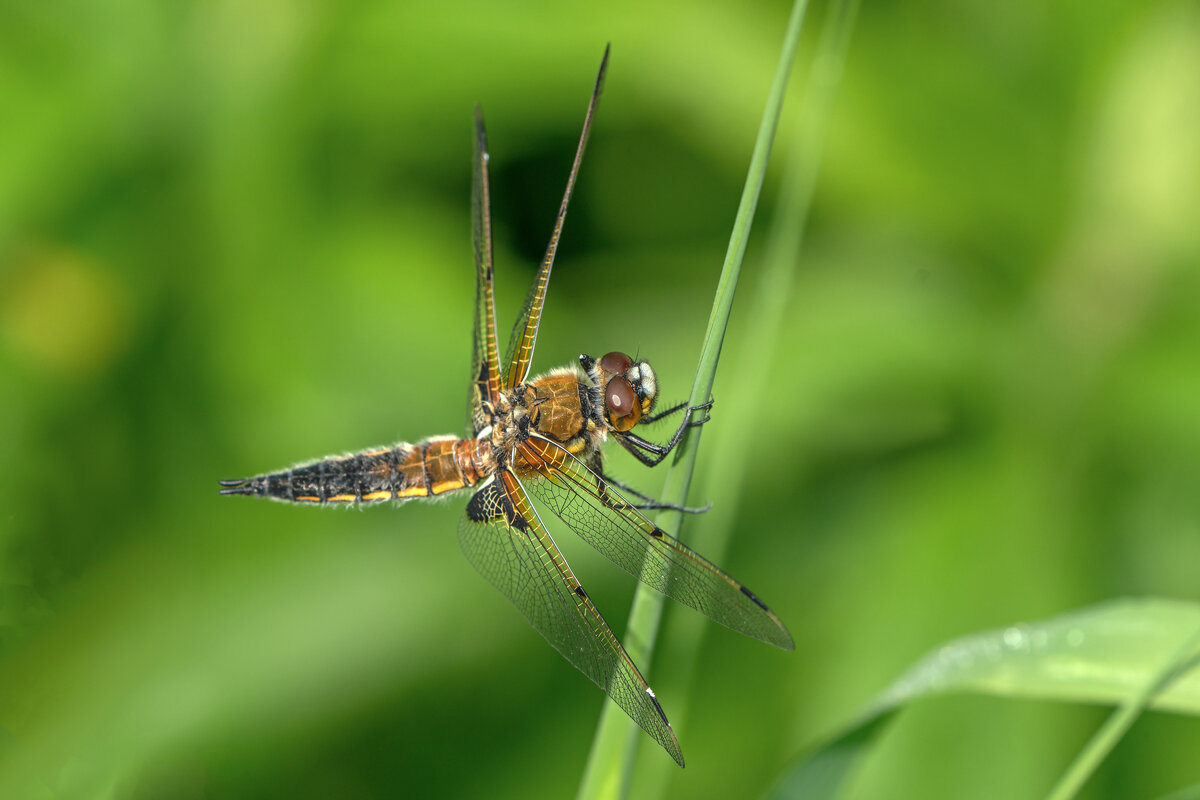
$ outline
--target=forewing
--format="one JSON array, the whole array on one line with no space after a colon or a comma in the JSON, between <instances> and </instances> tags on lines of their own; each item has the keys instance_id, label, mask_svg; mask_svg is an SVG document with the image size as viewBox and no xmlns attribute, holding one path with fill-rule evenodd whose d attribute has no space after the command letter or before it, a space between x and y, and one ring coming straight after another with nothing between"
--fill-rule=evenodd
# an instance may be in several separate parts
<instances>
[{"instance_id":1,"label":"forewing","mask_svg":"<svg viewBox=\"0 0 1200 800\"><path fill-rule=\"evenodd\" d=\"M469 408L471 430L476 435L492 421L484 408L485 402L493 407L499 396L499 370L494 307L493 276L494 271L490 206L490 193L486 134L481 111L477 105L475 112L476 131L473 162L472 199L473 235L477 282Z\"/></svg>"},{"instance_id":2,"label":"forewing","mask_svg":"<svg viewBox=\"0 0 1200 800\"><path fill-rule=\"evenodd\" d=\"M603 85L609 52L606 47L591 96L577 149L548 247L509 340L505 360L507 372L503 388L509 389L521 383L528 374L536 341L550 276L566 214L590 131L594 114Z\"/></svg>"},{"instance_id":3,"label":"forewing","mask_svg":"<svg viewBox=\"0 0 1200 800\"><path fill-rule=\"evenodd\" d=\"M472 500L458 530L462 550L474 567L509 599L539 633L570 662L604 690L612 700L665 749L681 767L684 763L679 744L657 700L622 646L580 585L537 515L518 480L507 470L498 473L496 480L482 488Z\"/></svg>"},{"instance_id":4,"label":"forewing","mask_svg":"<svg viewBox=\"0 0 1200 800\"><path fill-rule=\"evenodd\" d=\"M795 644L785 626L753 593L715 565L655 525L583 463L551 440L532 438L518 445L518 455L540 472L542 477L529 480L525 485L573 531L610 560L651 587L727 627L786 650L792 650Z\"/></svg>"}]
</instances>

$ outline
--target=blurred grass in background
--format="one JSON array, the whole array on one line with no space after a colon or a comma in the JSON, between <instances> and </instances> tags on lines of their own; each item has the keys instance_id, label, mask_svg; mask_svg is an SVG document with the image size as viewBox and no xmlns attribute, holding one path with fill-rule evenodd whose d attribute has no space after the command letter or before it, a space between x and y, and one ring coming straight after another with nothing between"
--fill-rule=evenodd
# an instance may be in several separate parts
<instances>
[{"instance_id":1,"label":"blurred grass in background","mask_svg":"<svg viewBox=\"0 0 1200 800\"><path fill-rule=\"evenodd\" d=\"M473 103L483 104L491 138L501 332L507 332L547 238L603 44L614 43L609 78L559 253L535 369L618 348L652 359L668 400L685 397L789 5L604 4L164 3L108 1L0 5L0 786L7 796L223 797L562 796L574 791L603 696L551 650L461 557L454 537L461 501L344 514L217 497L215 482L331 452L464 429L473 283L468 196ZM863 4L836 105L789 322L768 395L753 418L723 404L719 371L713 425L737 427L760 455L749 473L716 477L745 483L740 527L724 566L760 594L792 629L798 652L783 654L714 626L702 649L681 742L690 763L670 787L677 797L755 796L798 749L841 724L929 647L958 635L1134 593L1200 600L1200 13L1189 3ZM972 697L926 700L901 718L854 787L859 797L1026 797L1046 791L1106 711ZM1195 781L1196 720L1153 713L1138 722L1083 796L1153 796ZM563 535L559 541L610 623L621 629L633 581ZM648 675L669 716L676 701L669 658ZM662 478L614 454L615 473L653 492ZM741 291L752 291L761 247L752 241ZM769 181L759 219L769 219L775 192ZM745 325L735 304L730 343Z\"/></svg>"}]
</instances>

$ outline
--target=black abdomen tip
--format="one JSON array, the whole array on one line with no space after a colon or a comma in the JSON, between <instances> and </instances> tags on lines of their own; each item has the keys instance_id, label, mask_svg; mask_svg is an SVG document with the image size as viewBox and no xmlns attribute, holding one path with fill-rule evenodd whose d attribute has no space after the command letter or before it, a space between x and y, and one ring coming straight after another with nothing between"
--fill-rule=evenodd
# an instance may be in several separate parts
<instances>
[{"instance_id":1,"label":"black abdomen tip","mask_svg":"<svg viewBox=\"0 0 1200 800\"><path fill-rule=\"evenodd\" d=\"M227 479L219 480L219 484L224 488L219 489L219 494L224 495L253 495L260 494L261 490L257 487L254 479L248 478L246 479Z\"/></svg>"}]
</instances>

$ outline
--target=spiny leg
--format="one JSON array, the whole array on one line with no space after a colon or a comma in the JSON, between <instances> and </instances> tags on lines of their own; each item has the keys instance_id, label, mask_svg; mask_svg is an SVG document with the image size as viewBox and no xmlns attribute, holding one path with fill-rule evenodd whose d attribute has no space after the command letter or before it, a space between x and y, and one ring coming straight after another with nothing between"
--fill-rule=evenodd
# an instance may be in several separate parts
<instances>
[{"instance_id":1,"label":"spiny leg","mask_svg":"<svg viewBox=\"0 0 1200 800\"><path fill-rule=\"evenodd\" d=\"M694 407L688 408L686 402L677 404L656 414L642 417L639 424L652 424L687 408L689 415L697 411L702 410L706 412L704 418L699 420L690 420L689 424L695 426L700 425L710 420L708 412L715 401L711 400L706 403Z\"/></svg>"},{"instance_id":2,"label":"spiny leg","mask_svg":"<svg viewBox=\"0 0 1200 800\"><path fill-rule=\"evenodd\" d=\"M693 508L664 502L645 494L605 473L598 452L588 465L591 470L600 479L597 483L599 497L606 506L619 510L625 507L631 507L642 511L651 510L674 510L682 513L695 514L704 513L711 509L711 503L701 508ZM607 486L613 486L643 501L642 503L628 503L613 496L607 491Z\"/></svg>"},{"instance_id":3,"label":"spiny leg","mask_svg":"<svg viewBox=\"0 0 1200 800\"><path fill-rule=\"evenodd\" d=\"M674 448L679 444L688 428L702 425L712 419L708 411L714 403L711 399L707 403L685 409L682 421L669 442L664 445L659 445L628 432L613 432L614 436L624 448L645 465L653 467L661 463ZM659 419L668 414L676 413L680 407L676 407L654 417L650 421ZM692 419L693 414L700 411L705 412L702 419Z\"/></svg>"}]
</instances>

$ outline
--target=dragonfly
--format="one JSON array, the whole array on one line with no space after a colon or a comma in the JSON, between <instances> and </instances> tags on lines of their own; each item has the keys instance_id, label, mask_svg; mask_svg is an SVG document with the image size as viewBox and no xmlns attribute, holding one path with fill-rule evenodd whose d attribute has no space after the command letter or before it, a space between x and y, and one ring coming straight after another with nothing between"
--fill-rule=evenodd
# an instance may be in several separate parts
<instances>
[{"instance_id":1,"label":"dragonfly","mask_svg":"<svg viewBox=\"0 0 1200 800\"><path fill-rule=\"evenodd\" d=\"M531 498L536 498L581 539L645 584L725 626L785 650L795 647L785 626L752 591L649 520L645 513L659 509L699 511L657 501L605 473L601 448L610 438L650 468L664 461L691 428L708 421L711 402L697 407L680 404L655 412L659 389L651 364L619 352L579 357L579 363L528 378L556 251L603 85L609 54L606 47L548 247L513 330L502 367L498 354L493 285L493 259L488 147L482 112L476 106L472 193L476 296L469 410L470 437L442 436L328 457L248 478L221 481L220 494L257 496L290 503L326 505L396 502L473 490L458 528L459 544L470 563L508 599L555 649L596 684L682 767L685 763L678 740L654 693L564 558ZM677 415L681 418L672 436L663 445L641 437L632 429Z\"/></svg>"}]
</instances>

